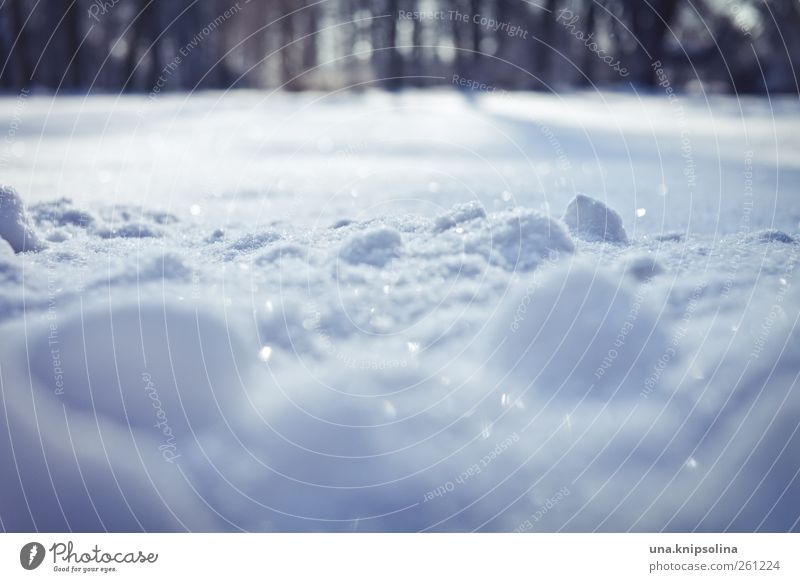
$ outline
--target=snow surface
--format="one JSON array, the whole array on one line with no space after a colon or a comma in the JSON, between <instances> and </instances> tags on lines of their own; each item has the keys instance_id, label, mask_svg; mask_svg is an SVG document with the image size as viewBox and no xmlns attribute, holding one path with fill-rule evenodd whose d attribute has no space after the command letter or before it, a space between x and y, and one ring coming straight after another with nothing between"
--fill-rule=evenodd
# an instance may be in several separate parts
<instances>
[{"instance_id":1,"label":"snow surface","mask_svg":"<svg viewBox=\"0 0 800 582\"><path fill-rule=\"evenodd\" d=\"M6 478L0 481L0 527L12 531L258 530L263 531L774 531L797 530L800 517L800 351L796 267L800 245L800 106L796 100L681 97L681 118L666 97L613 94L462 96L450 93L274 94L244 92L165 96L151 103L140 97L0 98L0 129L15 124L3 147L0 259L0 458Z\"/></svg>"}]
</instances>

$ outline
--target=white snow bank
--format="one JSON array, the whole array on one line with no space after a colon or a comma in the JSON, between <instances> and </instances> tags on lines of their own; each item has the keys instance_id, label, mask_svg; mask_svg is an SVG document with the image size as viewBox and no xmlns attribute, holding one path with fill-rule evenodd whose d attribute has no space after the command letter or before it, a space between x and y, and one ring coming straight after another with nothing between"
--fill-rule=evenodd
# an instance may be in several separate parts
<instances>
[{"instance_id":1,"label":"white snow bank","mask_svg":"<svg viewBox=\"0 0 800 582\"><path fill-rule=\"evenodd\" d=\"M78 109L44 97L32 97L22 122L36 127L37 144L3 171L26 189L33 229L51 242L41 252L17 254L0 238L0 385L5 413L0 416L1 527L17 531L49 530L482 531L785 531L800 526L798 353L797 244L796 164L800 132L780 132L781 160L773 159L775 124L766 103L698 100L695 105L747 113L748 135L726 141L720 156L712 123L692 123L697 184L689 191L679 144L661 134L622 133L602 114L587 134L552 122L565 117L561 97L530 96L561 115L495 113L478 100L432 115L430 95L325 98L299 110L295 96L272 96L278 107L263 107L263 94L196 95L152 105L163 113L131 124L119 114L139 105L92 97ZM592 192L617 211L636 210L636 235L627 245L572 242L614 239L613 211L599 206L594 227L573 234L547 211L565 208L576 192ZM752 197L745 198L743 138L754 147ZM796 99L772 111L784 129L799 119ZM56 116L82 129L80 145L48 122ZM664 96L643 96L638 105L661 113ZM303 146L331 140L338 159ZM597 111L598 102L580 95L568 107ZM625 97L603 95L603 103L616 108ZM108 118L122 131L108 132L96 120ZM179 164L164 151L191 152Z\"/></svg>"},{"instance_id":2,"label":"white snow bank","mask_svg":"<svg viewBox=\"0 0 800 582\"><path fill-rule=\"evenodd\" d=\"M27 251L38 251L46 247L33 228L29 217L19 196L13 188L0 185L0 237L8 242L16 253Z\"/></svg>"}]
</instances>

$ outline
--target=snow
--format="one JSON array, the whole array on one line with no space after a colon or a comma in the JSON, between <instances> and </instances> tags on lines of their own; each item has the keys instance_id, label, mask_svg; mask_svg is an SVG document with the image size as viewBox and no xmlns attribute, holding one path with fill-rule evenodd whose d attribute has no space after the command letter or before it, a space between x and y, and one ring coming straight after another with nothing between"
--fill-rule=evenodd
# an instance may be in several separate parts
<instances>
[{"instance_id":1,"label":"snow","mask_svg":"<svg viewBox=\"0 0 800 582\"><path fill-rule=\"evenodd\" d=\"M465 203L456 205L447 212L439 216L436 220L434 228L438 232L442 232L465 222L480 219L486 219L486 214L485 209L476 201L472 201Z\"/></svg>"},{"instance_id":2,"label":"snow","mask_svg":"<svg viewBox=\"0 0 800 582\"><path fill-rule=\"evenodd\" d=\"M8 243L16 253L41 250L44 246L31 226L29 217L19 196L14 189L0 184L0 237Z\"/></svg>"},{"instance_id":3,"label":"snow","mask_svg":"<svg viewBox=\"0 0 800 582\"><path fill-rule=\"evenodd\" d=\"M585 240L595 242L605 242L627 244L628 240L620 215L614 210L609 208L601 201L579 193L569 204L564 214L563 219L572 234ZM641 217L646 214L637 209L636 214Z\"/></svg>"},{"instance_id":4,"label":"snow","mask_svg":"<svg viewBox=\"0 0 800 582\"><path fill-rule=\"evenodd\" d=\"M775 242L788 244L792 244L796 242L794 238L786 233L779 230L771 229L765 229L748 235L748 239L751 241L766 242Z\"/></svg>"},{"instance_id":5,"label":"snow","mask_svg":"<svg viewBox=\"0 0 800 582\"><path fill-rule=\"evenodd\" d=\"M0 248L0 456L7 479L0 481L0 524L10 531L240 531L797 531L800 514L800 412L797 278L800 162L800 106L791 99L682 98L692 145L692 182L670 104L660 95L586 94L463 97L445 92L356 95L217 93L165 96L150 104L145 118L140 97L28 98L15 138L24 142L4 172L3 206ZM2 98L0 123L16 115L13 100Z\"/></svg>"},{"instance_id":6,"label":"snow","mask_svg":"<svg viewBox=\"0 0 800 582\"><path fill-rule=\"evenodd\" d=\"M645 254L637 254L625 259L625 272L631 275L641 281L646 281L665 272L664 268L653 256Z\"/></svg>"},{"instance_id":7,"label":"snow","mask_svg":"<svg viewBox=\"0 0 800 582\"><path fill-rule=\"evenodd\" d=\"M177 302L152 302L142 299L97 304L80 312L68 312L58 319L57 344L51 344L50 325L31 326L28 331L32 363L39 364L31 372L47 393L57 393L60 388L53 372L52 346L57 345L62 376L69 379L69 389L62 389L64 405L125 423L130 428L153 426L153 398L140 398L147 377L157 389L159 407L174 412L170 419L173 430L202 427L218 416L218 407L232 404L238 389L226 381L236 375L235 354L237 342L226 328L224 318L210 310L199 313ZM171 342L168 335L181 333L186 329L195 330L191 338L181 337L181 342ZM139 333L116 333L120 330L138 329ZM204 352L214 353L215 357L204 359ZM117 390L107 390L106 386L116 386ZM84 329L93 330L84 336Z\"/></svg>"},{"instance_id":8,"label":"snow","mask_svg":"<svg viewBox=\"0 0 800 582\"><path fill-rule=\"evenodd\" d=\"M655 356L664 349L665 339L654 314L650 312L647 301L648 290L641 285L598 273L593 265L575 262L554 271L534 290L514 297L510 304L512 312L498 318L500 325L490 340L490 346L501 346L496 354L500 369L518 377L518 384L525 387L523 394L537 410L543 403L571 408L582 399L597 399L608 402L615 398L634 400L639 397L638 383L655 364ZM502 324L510 320L514 321L510 327Z\"/></svg>"},{"instance_id":9,"label":"snow","mask_svg":"<svg viewBox=\"0 0 800 582\"><path fill-rule=\"evenodd\" d=\"M378 267L382 267L400 254L402 247L402 238L400 233L395 229L384 227L378 227L354 234L341 246L340 257L345 261L352 264L366 264Z\"/></svg>"},{"instance_id":10,"label":"snow","mask_svg":"<svg viewBox=\"0 0 800 582\"><path fill-rule=\"evenodd\" d=\"M4 259L7 260L11 258L14 254L14 250L9 243L4 240L0 238L0 259Z\"/></svg>"},{"instance_id":11,"label":"snow","mask_svg":"<svg viewBox=\"0 0 800 582\"><path fill-rule=\"evenodd\" d=\"M491 262L499 264L508 270L526 270L533 269L545 259L560 253L573 253L574 244L563 226L558 222L535 210L517 208L509 211L493 214L485 228L467 231L465 246L467 251L486 255Z\"/></svg>"},{"instance_id":12,"label":"snow","mask_svg":"<svg viewBox=\"0 0 800 582\"><path fill-rule=\"evenodd\" d=\"M231 256L237 256L241 252L251 252L262 248L280 239L280 235L272 232L262 232L255 234L246 234L231 244L230 247L231 251L238 251L232 253Z\"/></svg>"}]
</instances>

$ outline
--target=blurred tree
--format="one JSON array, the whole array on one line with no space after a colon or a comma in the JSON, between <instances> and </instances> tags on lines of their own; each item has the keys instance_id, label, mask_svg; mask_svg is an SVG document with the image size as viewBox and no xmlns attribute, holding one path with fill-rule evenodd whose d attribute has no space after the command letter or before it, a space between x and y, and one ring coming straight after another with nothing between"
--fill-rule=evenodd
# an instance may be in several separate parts
<instances>
[{"instance_id":1,"label":"blurred tree","mask_svg":"<svg viewBox=\"0 0 800 582\"><path fill-rule=\"evenodd\" d=\"M545 13L541 19L541 28L539 33L540 43L537 48L536 69L542 80L546 83L550 83L552 78L551 71L555 57L555 31L561 28L556 22L558 7L558 0L546 0L544 7Z\"/></svg>"},{"instance_id":2,"label":"blurred tree","mask_svg":"<svg viewBox=\"0 0 800 582\"><path fill-rule=\"evenodd\" d=\"M289 90L341 87L377 79L390 90L423 83L421 77L457 75L501 88L528 89L622 82L622 78L606 67L582 39L591 35L594 42L631 71L626 80L645 86L654 84L653 60L663 61L675 86L700 83L705 87L749 92L780 91L797 92L800 51L800 2L794 0L488 0L187 0L0 0L0 89L11 91L27 85L74 92L91 88L147 92L237 85L285 88ZM558 18L563 9L578 20L571 28ZM400 11L417 14L399 19Z\"/></svg>"},{"instance_id":3,"label":"blurred tree","mask_svg":"<svg viewBox=\"0 0 800 582\"><path fill-rule=\"evenodd\" d=\"M630 57L630 68L632 80L643 85L654 85L656 81L654 69L650 66L654 61L663 60L665 53L665 40L667 32L679 6L679 0L626 0L625 4L628 19L635 43L635 47Z\"/></svg>"},{"instance_id":4,"label":"blurred tree","mask_svg":"<svg viewBox=\"0 0 800 582\"><path fill-rule=\"evenodd\" d=\"M159 12L159 5L153 0L136 0L132 3L134 7L134 14L130 23L127 45L127 56L122 90L143 91L150 92L157 85L163 66L160 53L162 39Z\"/></svg>"},{"instance_id":5,"label":"blurred tree","mask_svg":"<svg viewBox=\"0 0 800 582\"><path fill-rule=\"evenodd\" d=\"M85 32L84 27L85 5L79 0L72 0L64 15L64 21L65 33L63 43L64 53L69 60L65 76L65 86L77 91L88 82L85 77L84 56L85 50L83 45Z\"/></svg>"},{"instance_id":6,"label":"blurred tree","mask_svg":"<svg viewBox=\"0 0 800 582\"><path fill-rule=\"evenodd\" d=\"M2 45L8 48L7 63L3 68L3 77L7 79L10 86L21 87L27 85L31 82L33 74L33 65L30 39L31 29L25 25L30 15L30 8L24 0L10 0L3 7L4 21Z\"/></svg>"},{"instance_id":7,"label":"blurred tree","mask_svg":"<svg viewBox=\"0 0 800 582\"><path fill-rule=\"evenodd\" d=\"M23 12L22 0L9 0L0 5L0 87L8 89L24 87L28 84L32 67L28 60L27 33L23 26L25 19Z\"/></svg>"}]
</instances>

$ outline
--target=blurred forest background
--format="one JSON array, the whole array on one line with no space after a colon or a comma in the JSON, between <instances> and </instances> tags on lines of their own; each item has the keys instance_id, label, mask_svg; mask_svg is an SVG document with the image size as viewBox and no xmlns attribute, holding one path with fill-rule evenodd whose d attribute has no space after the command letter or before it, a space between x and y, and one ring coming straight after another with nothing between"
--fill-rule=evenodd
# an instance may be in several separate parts
<instances>
[{"instance_id":1,"label":"blurred forest background","mask_svg":"<svg viewBox=\"0 0 800 582\"><path fill-rule=\"evenodd\" d=\"M451 84L454 74L499 88L549 90L591 85L648 87L657 81L650 63L660 59L674 88L738 93L796 92L800 55L800 1L792 0L237 0L0 0L0 91L13 92L24 87L62 92L153 92L235 87L280 88L292 91L377 86L393 89ZM630 73L623 76L608 63L616 60Z\"/></svg>"}]
</instances>

